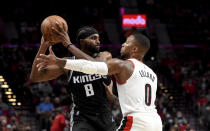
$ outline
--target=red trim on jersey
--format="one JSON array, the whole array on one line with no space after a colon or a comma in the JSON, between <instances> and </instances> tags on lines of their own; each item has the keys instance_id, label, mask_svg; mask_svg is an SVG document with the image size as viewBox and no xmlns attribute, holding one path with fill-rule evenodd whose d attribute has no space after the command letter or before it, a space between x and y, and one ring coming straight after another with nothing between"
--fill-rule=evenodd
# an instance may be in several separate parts
<instances>
[{"instance_id":1,"label":"red trim on jersey","mask_svg":"<svg viewBox=\"0 0 210 131\"><path fill-rule=\"evenodd\" d=\"M126 84L127 81L121 82L120 82L116 80L117 84L121 85Z\"/></svg>"},{"instance_id":2,"label":"red trim on jersey","mask_svg":"<svg viewBox=\"0 0 210 131\"><path fill-rule=\"evenodd\" d=\"M133 123L133 116L127 116L127 120L125 128L124 127L123 131L130 131Z\"/></svg>"},{"instance_id":3,"label":"red trim on jersey","mask_svg":"<svg viewBox=\"0 0 210 131\"><path fill-rule=\"evenodd\" d=\"M115 80L117 84L122 85L126 83L128 81L120 82L118 81L114 75L111 76L113 76L112 79L114 82Z\"/></svg>"},{"instance_id":4,"label":"red trim on jersey","mask_svg":"<svg viewBox=\"0 0 210 131\"><path fill-rule=\"evenodd\" d=\"M133 63L134 62L128 59L127 61L129 61L133 66L133 68L135 68L135 64Z\"/></svg>"},{"instance_id":5,"label":"red trim on jersey","mask_svg":"<svg viewBox=\"0 0 210 131\"><path fill-rule=\"evenodd\" d=\"M141 61L135 58L131 58L134 59L142 63L144 62L142 61Z\"/></svg>"}]
</instances>

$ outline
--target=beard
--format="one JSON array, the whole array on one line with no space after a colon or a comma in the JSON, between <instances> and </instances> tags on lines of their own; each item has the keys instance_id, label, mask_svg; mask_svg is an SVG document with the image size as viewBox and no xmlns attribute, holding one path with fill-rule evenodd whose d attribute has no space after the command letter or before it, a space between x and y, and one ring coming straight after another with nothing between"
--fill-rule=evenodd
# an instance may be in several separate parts
<instances>
[{"instance_id":1,"label":"beard","mask_svg":"<svg viewBox=\"0 0 210 131\"><path fill-rule=\"evenodd\" d=\"M89 45L87 43L86 48L87 49L89 49L87 50L94 54L95 53L99 53L99 49L95 46Z\"/></svg>"},{"instance_id":2,"label":"beard","mask_svg":"<svg viewBox=\"0 0 210 131\"><path fill-rule=\"evenodd\" d=\"M126 54L121 54L120 59L121 59L125 60L128 59L128 55Z\"/></svg>"}]
</instances>

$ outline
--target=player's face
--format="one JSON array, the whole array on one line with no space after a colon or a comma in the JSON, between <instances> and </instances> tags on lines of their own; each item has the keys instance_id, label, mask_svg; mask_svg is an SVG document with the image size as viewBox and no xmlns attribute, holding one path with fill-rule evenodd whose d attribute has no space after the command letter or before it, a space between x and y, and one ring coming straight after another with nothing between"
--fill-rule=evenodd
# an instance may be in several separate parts
<instances>
[{"instance_id":1,"label":"player's face","mask_svg":"<svg viewBox=\"0 0 210 131\"><path fill-rule=\"evenodd\" d=\"M94 34L92 35L91 35L88 37L84 39L86 44L86 49L94 53L95 52L99 52L100 47L100 43L99 36L98 34Z\"/></svg>"},{"instance_id":2,"label":"player's face","mask_svg":"<svg viewBox=\"0 0 210 131\"><path fill-rule=\"evenodd\" d=\"M130 56L131 50L132 49L135 38L135 37L131 35L132 36L127 37L126 42L122 44L121 51L120 50L121 56L121 58L126 59Z\"/></svg>"}]
</instances>

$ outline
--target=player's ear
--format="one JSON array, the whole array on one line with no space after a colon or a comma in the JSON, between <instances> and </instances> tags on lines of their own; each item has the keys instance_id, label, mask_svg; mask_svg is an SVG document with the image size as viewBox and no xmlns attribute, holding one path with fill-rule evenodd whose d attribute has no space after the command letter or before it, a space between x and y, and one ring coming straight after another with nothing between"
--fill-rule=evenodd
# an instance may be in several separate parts
<instances>
[{"instance_id":1,"label":"player's ear","mask_svg":"<svg viewBox=\"0 0 210 131\"><path fill-rule=\"evenodd\" d=\"M132 48L132 52L138 52L139 48L138 50L138 46L133 46Z\"/></svg>"}]
</instances>

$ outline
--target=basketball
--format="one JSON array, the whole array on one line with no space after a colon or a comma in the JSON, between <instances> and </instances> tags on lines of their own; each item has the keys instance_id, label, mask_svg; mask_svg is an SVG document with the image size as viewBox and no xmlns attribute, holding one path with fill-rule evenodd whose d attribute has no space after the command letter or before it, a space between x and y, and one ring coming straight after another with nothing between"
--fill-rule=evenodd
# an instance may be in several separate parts
<instances>
[{"instance_id":1,"label":"basketball","mask_svg":"<svg viewBox=\"0 0 210 131\"><path fill-rule=\"evenodd\" d=\"M61 17L57 15L51 15L53 16L49 16L45 18L42 22L41 27L41 32L45 39L54 43L58 43L59 41L60 40L56 37L55 36L52 31L52 27L53 27L58 30L59 30L59 28L57 24L56 23L57 21L59 25L60 24L63 29L67 32L68 30L68 26L66 20Z\"/></svg>"}]
</instances>

